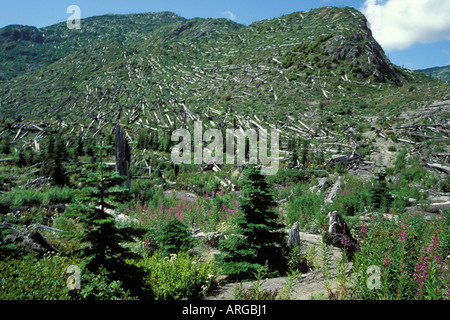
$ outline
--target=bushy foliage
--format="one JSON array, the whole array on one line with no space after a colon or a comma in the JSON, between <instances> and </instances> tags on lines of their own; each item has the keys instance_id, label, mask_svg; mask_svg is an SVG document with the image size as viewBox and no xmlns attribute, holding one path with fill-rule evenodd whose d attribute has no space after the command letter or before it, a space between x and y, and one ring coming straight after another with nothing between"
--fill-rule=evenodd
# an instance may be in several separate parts
<instances>
[{"instance_id":1,"label":"bushy foliage","mask_svg":"<svg viewBox=\"0 0 450 320\"><path fill-rule=\"evenodd\" d=\"M330 211L336 210L344 216L357 216L364 213L365 209L370 207L371 203L370 193L371 191L370 187L370 183L366 183L359 179L350 176L341 189L333 203L330 207Z\"/></svg>"},{"instance_id":2,"label":"bushy foliage","mask_svg":"<svg viewBox=\"0 0 450 320\"><path fill-rule=\"evenodd\" d=\"M64 204L71 203L73 199L73 190L66 186L62 187L57 187L51 188L43 192L43 201L42 201L44 205L49 205Z\"/></svg>"},{"instance_id":3,"label":"bushy foliage","mask_svg":"<svg viewBox=\"0 0 450 320\"><path fill-rule=\"evenodd\" d=\"M41 258L33 255L26 255L16 258L8 258L0 260L0 274L2 275L0 279L0 299L5 300L67 300L71 298L66 282L69 275L65 272L70 265L78 265L81 263L77 259L56 255L48 254Z\"/></svg>"},{"instance_id":4,"label":"bushy foliage","mask_svg":"<svg viewBox=\"0 0 450 320\"><path fill-rule=\"evenodd\" d=\"M181 300L201 298L213 285L218 272L217 269L212 261L198 262L198 257L192 256L187 251L181 251L176 254L164 257L158 252L139 261L138 266L144 269L146 273L145 280L155 299L160 300Z\"/></svg>"},{"instance_id":5,"label":"bushy foliage","mask_svg":"<svg viewBox=\"0 0 450 320\"><path fill-rule=\"evenodd\" d=\"M324 199L324 195L320 194L313 193L307 190L307 186L298 190L298 191L289 201L286 210L286 222L289 226L298 221L301 228L305 230L311 230L318 231L318 220L322 214L321 207L323 203Z\"/></svg>"},{"instance_id":6,"label":"bushy foliage","mask_svg":"<svg viewBox=\"0 0 450 320\"><path fill-rule=\"evenodd\" d=\"M16 189L12 192L13 196L13 200L12 205L13 207L34 206L39 206L42 204L43 200L43 194L37 190L31 189Z\"/></svg>"}]
</instances>

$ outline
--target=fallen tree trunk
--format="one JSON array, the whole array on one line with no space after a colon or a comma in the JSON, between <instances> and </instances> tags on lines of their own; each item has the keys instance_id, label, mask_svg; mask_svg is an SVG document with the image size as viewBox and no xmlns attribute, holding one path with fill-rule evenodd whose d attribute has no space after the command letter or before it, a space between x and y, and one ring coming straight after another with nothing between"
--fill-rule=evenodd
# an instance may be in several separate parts
<instances>
[{"instance_id":1,"label":"fallen tree trunk","mask_svg":"<svg viewBox=\"0 0 450 320\"><path fill-rule=\"evenodd\" d=\"M317 185L310 188L309 191L312 192L316 192L318 195L326 185L328 182L328 178L326 177L324 177L320 179Z\"/></svg>"},{"instance_id":2,"label":"fallen tree trunk","mask_svg":"<svg viewBox=\"0 0 450 320\"><path fill-rule=\"evenodd\" d=\"M439 165L441 164L430 163L426 163L426 165L432 168L436 168L437 169L445 172L450 173L450 168L449 166Z\"/></svg>"},{"instance_id":3,"label":"fallen tree trunk","mask_svg":"<svg viewBox=\"0 0 450 320\"><path fill-rule=\"evenodd\" d=\"M332 203L335 198L336 198L337 194L341 188L344 180L340 177L339 176L336 182L335 182L330 191L326 199L325 198L325 202L330 203Z\"/></svg>"},{"instance_id":4,"label":"fallen tree trunk","mask_svg":"<svg viewBox=\"0 0 450 320\"><path fill-rule=\"evenodd\" d=\"M0 227L9 229L11 233L7 235L2 239L0 239L2 244L6 245L9 244L14 244L19 246L30 252L37 253L42 253L47 251L58 252L60 251L49 243L47 239L43 235L38 232L38 229L45 229L53 231L62 232L62 230L52 228L41 225L34 224L27 227L22 231L17 229L12 225L8 223L0 223Z\"/></svg>"}]
</instances>

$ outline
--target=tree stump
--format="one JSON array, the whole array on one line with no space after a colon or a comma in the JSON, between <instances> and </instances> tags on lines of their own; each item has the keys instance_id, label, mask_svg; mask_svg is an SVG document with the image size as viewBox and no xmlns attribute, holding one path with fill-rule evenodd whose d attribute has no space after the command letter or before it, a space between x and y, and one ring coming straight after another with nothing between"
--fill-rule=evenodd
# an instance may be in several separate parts
<instances>
[{"instance_id":1,"label":"tree stump","mask_svg":"<svg viewBox=\"0 0 450 320\"><path fill-rule=\"evenodd\" d=\"M288 238L288 244L290 247L294 247L300 245L300 236L299 223L298 221L294 223L294 225L289 229Z\"/></svg>"},{"instance_id":2,"label":"tree stump","mask_svg":"<svg viewBox=\"0 0 450 320\"><path fill-rule=\"evenodd\" d=\"M131 150L127 140L125 139L123 134L120 128L119 124L116 124L115 135L115 150L116 162L115 169L121 176L125 176L127 179L127 186L130 191L131 186L129 170L131 159Z\"/></svg>"},{"instance_id":3,"label":"tree stump","mask_svg":"<svg viewBox=\"0 0 450 320\"><path fill-rule=\"evenodd\" d=\"M354 239L348 226L345 221L342 217L336 210L328 214L329 222L329 227L328 231L323 236L324 242L328 245L332 245L336 247L340 248L346 251L348 259L352 261L354 253L360 249L359 243Z\"/></svg>"}]
</instances>

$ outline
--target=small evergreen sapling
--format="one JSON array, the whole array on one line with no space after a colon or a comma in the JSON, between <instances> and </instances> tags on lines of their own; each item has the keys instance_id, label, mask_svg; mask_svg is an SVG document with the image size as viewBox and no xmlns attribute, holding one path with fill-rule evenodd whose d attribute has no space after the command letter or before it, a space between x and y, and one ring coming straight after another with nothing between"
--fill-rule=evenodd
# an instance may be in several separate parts
<instances>
[{"instance_id":1,"label":"small evergreen sapling","mask_svg":"<svg viewBox=\"0 0 450 320\"><path fill-rule=\"evenodd\" d=\"M80 179L83 188L75 194L76 202L69 207L66 216L77 219L84 225L84 229L81 233L71 234L75 238L85 245L80 251L81 255L87 260L87 268L94 273L106 271L111 281L121 280L125 288L140 295L142 286L141 282L143 278L142 269L127 263L125 259L137 259L141 257L120 244L135 242L134 236L142 235L143 231L129 227L120 229L116 226L115 218L106 211L115 208L114 203L125 201L129 198L129 191L121 186L124 180L117 172L109 171L103 160L107 147L100 147L96 157L100 161L92 165L96 170L92 172L88 170L87 177Z\"/></svg>"},{"instance_id":2,"label":"small evergreen sapling","mask_svg":"<svg viewBox=\"0 0 450 320\"><path fill-rule=\"evenodd\" d=\"M162 248L162 254L164 257L173 254L177 254L181 251L186 251L191 248L193 243L193 239L187 225L181 221L177 219L170 219L166 224L161 227L161 234L158 238L161 244Z\"/></svg>"},{"instance_id":3,"label":"small evergreen sapling","mask_svg":"<svg viewBox=\"0 0 450 320\"><path fill-rule=\"evenodd\" d=\"M243 183L242 196L240 203L240 207L243 212L243 216L238 219L238 230L239 234L229 235L227 240L222 240L219 244L219 249L222 253L218 258L219 263L224 273L229 275L230 280L240 280L252 278L255 273L262 270L267 264L267 276L273 276L277 275L279 271L283 272L287 266L287 260L284 255L286 247L285 234L281 229L283 225L277 222L278 217L275 208L277 205L270 191L270 187L257 167L252 167L246 171L246 177Z\"/></svg>"}]
</instances>

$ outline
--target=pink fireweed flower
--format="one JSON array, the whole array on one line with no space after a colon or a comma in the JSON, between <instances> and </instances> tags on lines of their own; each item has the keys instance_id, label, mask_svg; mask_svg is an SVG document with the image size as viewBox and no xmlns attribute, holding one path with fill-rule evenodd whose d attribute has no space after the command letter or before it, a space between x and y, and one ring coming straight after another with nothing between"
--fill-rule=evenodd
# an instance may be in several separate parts
<instances>
[{"instance_id":1,"label":"pink fireweed flower","mask_svg":"<svg viewBox=\"0 0 450 320\"><path fill-rule=\"evenodd\" d=\"M415 266L415 271L413 275L418 286L417 289L417 295L419 298L421 294L426 281L427 281L428 271L428 258L429 257L424 254L424 250L423 246L418 259L418 260Z\"/></svg>"},{"instance_id":2,"label":"pink fireweed flower","mask_svg":"<svg viewBox=\"0 0 450 320\"><path fill-rule=\"evenodd\" d=\"M407 239L407 235L406 230L403 229L401 230L400 231L398 240L400 241L405 240Z\"/></svg>"},{"instance_id":3,"label":"pink fireweed flower","mask_svg":"<svg viewBox=\"0 0 450 320\"><path fill-rule=\"evenodd\" d=\"M438 250L439 242L439 238L437 234L435 233L432 237L432 238L428 247L427 252L429 255L436 252Z\"/></svg>"},{"instance_id":4,"label":"pink fireweed flower","mask_svg":"<svg viewBox=\"0 0 450 320\"><path fill-rule=\"evenodd\" d=\"M446 291L444 295L444 299L446 300L450 300L450 287L447 283L446 287Z\"/></svg>"},{"instance_id":5,"label":"pink fireweed flower","mask_svg":"<svg viewBox=\"0 0 450 320\"><path fill-rule=\"evenodd\" d=\"M348 238L345 233L345 230L343 230L341 241L341 244L345 246L346 247L347 247L349 243L348 242Z\"/></svg>"},{"instance_id":6,"label":"pink fireweed flower","mask_svg":"<svg viewBox=\"0 0 450 320\"><path fill-rule=\"evenodd\" d=\"M367 234L367 227L364 225L363 225L360 230L361 230L362 233Z\"/></svg>"},{"instance_id":7,"label":"pink fireweed flower","mask_svg":"<svg viewBox=\"0 0 450 320\"><path fill-rule=\"evenodd\" d=\"M398 240L400 241L405 240L407 239L407 235L406 226L403 220L403 217L401 220L401 228L399 233L399 237Z\"/></svg>"},{"instance_id":8,"label":"pink fireweed flower","mask_svg":"<svg viewBox=\"0 0 450 320\"><path fill-rule=\"evenodd\" d=\"M349 245L348 240L349 239L345 236L343 236L341 240L341 244L345 246L346 247Z\"/></svg>"}]
</instances>

